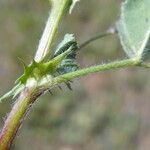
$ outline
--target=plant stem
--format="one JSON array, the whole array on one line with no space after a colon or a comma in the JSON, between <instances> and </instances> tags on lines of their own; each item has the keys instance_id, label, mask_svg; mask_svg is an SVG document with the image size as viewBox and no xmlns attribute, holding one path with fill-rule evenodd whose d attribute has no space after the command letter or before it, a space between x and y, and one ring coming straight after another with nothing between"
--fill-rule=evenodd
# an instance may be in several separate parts
<instances>
[{"instance_id":1,"label":"plant stem","mask_svg":"<svg viewBox=\"0 0 150 150\"><path fill-rule=\"evenodd\" d=\"M42 91L40 92L35 88L26 88L21 94L17 101L15 103L11 111L6 120L3 128L0 135L0 150L8 150L10 147L21 125L27 114L27 113L30 109L30 108L34 102L42 93Z\"/></svg>"},{"instance_id":2,"label":"plant stem","mask_svg":"<svg viewBox=\"0 0 150 150\"><path fill-rule=\"evenodd\" d=\"M74 72L69 73L62 75L59 76L53 79L53 85L56 85L61 83L67 81L80 77L93 73L99 72L102 71L111 70L125 67L138 66L140 63L141 62L137 59L125 59L127 60L122 60L109 63L95 66L90 67L83 69L78 70ZM51 85L49 85L45 88L48 88L48 86L52 86L52 83L49 84Z\"/></svg>"},{"instance_id":3,"label":"plant stem","mask_svg":"<svg viewBox=\"0 0 150 150\"><path fill-rule=\"evenodd\" d=\"M35 61L38 62L42 61L42 60L46 59L46 58L50 53L52 49L54 38L55 40L56 31L57 33L58 26L65 12L65 8L66 10L68 3L71 1L69 0L52 0L52 9L46 24L46 27L45 28L41 39L35 56Z\"/></svg>"},{"instance_id":4,"label":"plant stem","mask_svg":"<svg viewBox=\"0 0 150 150\"><path fill-rule=\"evenodd\" d=\"M111 27L105 32L99 34L93 37L92 37L85 41L81 44L80 45L78 50L79 50L85 47L89 44L97 40L105 37L109 35L111 35L117 33L117 31L116 27L113 26Z\"/></svg>"},{"instance_id":5,"label":"plant stem","mask_svg":"<svg viewBox=\"0 0 150 150\"><path fill-rule=\"evenodd\" d=\"M107 32L101 33L91 38L90 38L86 41L85 41L81 44L80 45L78 50L82 49L92 42L99 39L103 38L109 35L112 35L113 33L108 31Z\"/></svg>"}]
</instances>

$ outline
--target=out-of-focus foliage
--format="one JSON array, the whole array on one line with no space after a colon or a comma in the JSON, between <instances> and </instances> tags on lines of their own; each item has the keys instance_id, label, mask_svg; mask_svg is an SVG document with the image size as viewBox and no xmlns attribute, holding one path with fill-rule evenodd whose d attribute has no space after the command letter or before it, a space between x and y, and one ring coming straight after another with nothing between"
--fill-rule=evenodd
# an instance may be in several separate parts
<instances>
[{"instance_id":1,"label":"out-of-focus foliage","mask_svg":"<svg viewBox=\"0 0 150 150\"><path fill-rule=\"evenodd\" d=\"M150 128L150 122L149 118L150 108L150 103L149 99L150 95L150 85L149 70L132 68L123 70L103 73L88 76L76 81L72 84L73 90L72 92L67 89L65 85L62 86L63 90L57 89L53 90L53 95L48 94L37 101L22 129L12 149L17 150L25 150L29 149L36 150L48 150L52 149L63 150L113 150L149 150ZM0 56L0 94L5 93L12 85L17 77L22 74L22 67L17 57L23 58L28 64L32 59L35 52L48 15L49 7L49 2L41 0L14 0L10 1L6 0L0 0ZM65 18L61 25L59 32L60 36L58 40L59 42L66 33L74 33L80 43L89 37L105 30L116 21L119 15L119 9L121 0L81 0L73 11L72 15ZM87 66L100 63L104 60L111 60L125 56L122 52L118 38L114 35L98 41L96 41L80 52L78 56L78 62L83 66ZM11 100L0 104L0 118L4 117L10 108ZM3 119L0 120L1 127L3 123Z\"/></svg>"}]
</instances>

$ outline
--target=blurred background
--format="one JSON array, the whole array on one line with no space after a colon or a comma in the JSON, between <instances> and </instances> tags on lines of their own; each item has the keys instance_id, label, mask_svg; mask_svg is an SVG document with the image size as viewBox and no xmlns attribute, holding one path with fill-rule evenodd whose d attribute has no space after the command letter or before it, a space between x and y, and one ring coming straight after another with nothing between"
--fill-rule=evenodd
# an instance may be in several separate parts
<instances>
[{"instance_id":1,"label":"blurred background","mask_svg":"<svg viewBox=\"0 0 150 150\"><path fill-rule=\"evenodd\" d=\"M32 108L30 114L25 121L11 150L100 150L149 150L150 144L150 85L149 70L140 68L127 68L118 70L99 73L91 75L75 80L72 85L73 92L63 85L63 92L57 88L53 90L53 95L48 93L40 98ZM0 0L0 87L0 94L3 94L13 87L15 79L23 73L21 64L17 57L23 58L26 63L30 63L34 55L41 35L44 28L50 6L47 0ZM121 0L81 0L74 9L72 14L65 17L59 29L59 33L58 42L62 39L65 33L75 33L77 40L81 43L90 37L102 32L112 26L119 17L120 7ZM121 59L126 57L121 47L118 37L113 35L94 42L78 53L77 60L81 67L108 62L112 60ZM2 127L5 117L10 110L14 102L10 99L0 104L0 126Z\"/></svg>"}]
</instances>

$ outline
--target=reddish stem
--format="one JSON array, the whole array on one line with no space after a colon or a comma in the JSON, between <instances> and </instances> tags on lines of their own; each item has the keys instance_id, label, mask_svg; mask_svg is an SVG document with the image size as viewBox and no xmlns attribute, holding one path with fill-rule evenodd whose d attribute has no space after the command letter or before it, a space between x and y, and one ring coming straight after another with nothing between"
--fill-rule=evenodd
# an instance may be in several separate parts
<instances>
[{"instance_id":1,"label":"reddish stem","mask_svg":"<svg viewBox=\"0 0 150 150\"><path fill-rule=\"evenodd\" d=\"M34 102L43 92L35 88L26 88L21 94L16 102L13 107L6 120L3 128L0 134L0 150L8 150L10 147L13 141L17 134L19 129L22 124L25 117L29 111L31 107Z\"/></svg>"}]
</instances>

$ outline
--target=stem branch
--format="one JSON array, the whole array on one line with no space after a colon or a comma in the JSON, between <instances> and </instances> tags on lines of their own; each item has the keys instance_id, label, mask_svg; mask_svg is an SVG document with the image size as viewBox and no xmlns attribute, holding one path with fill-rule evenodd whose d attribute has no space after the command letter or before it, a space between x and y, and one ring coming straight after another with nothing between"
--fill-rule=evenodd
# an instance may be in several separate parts
<instances>
[{"instance_id":1,"label":"stem branch","mask_svg":"<svg viewBox=\"0 0 150 150\"><path fill-rule=\"evenodd\" d=\"M53 83L53 85L56 85L61 83L67 81L80 77L84 76L89 74L98 72L103 71L115 69L126 67L137 66L141 63L140 62L138 59L127 59L125 60L117 61L105 64L94 66L83 69L78 70L74 72L68 73L63 75L57 76L59 77L54 78Z\"/></svg>"}]
</instances>

